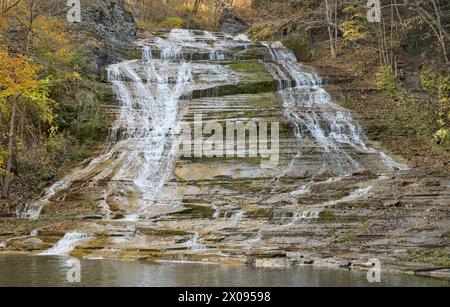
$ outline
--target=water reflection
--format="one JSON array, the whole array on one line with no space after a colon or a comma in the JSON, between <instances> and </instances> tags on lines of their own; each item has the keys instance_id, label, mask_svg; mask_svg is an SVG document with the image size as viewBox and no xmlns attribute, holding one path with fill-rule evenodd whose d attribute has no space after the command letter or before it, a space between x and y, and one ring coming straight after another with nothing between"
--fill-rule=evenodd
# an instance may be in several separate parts
<instances>
[{"instance_id":1,"label":"water reflection","mask_svg":"<svg viewBox=\"0 0 450 307\"><path fill-rule=\"evenodd\" d=\"M167 286L180 286L184 287L195 286L206 286L211 287L222 286L226 287L247 286L263 287L296 286L370 286L365 277L365 273L307 267L301 267L290 269L258 269L243 267L223 266L196 264L180 264L176 263L156 264L151 264L144 262L124 262L108 260L81 260L82 274L82 280L80 284L71 284L67 282L66 275L69 268L66 264L68 258L64 257L42 256L38 257L20 256L0 256L0 286L95 286L99 287L114 286L148 286L152 287ZM450 286L448 281L404 275L396 275L382 274L383 282L378 286Z\"/></svg>"}]
</instances>

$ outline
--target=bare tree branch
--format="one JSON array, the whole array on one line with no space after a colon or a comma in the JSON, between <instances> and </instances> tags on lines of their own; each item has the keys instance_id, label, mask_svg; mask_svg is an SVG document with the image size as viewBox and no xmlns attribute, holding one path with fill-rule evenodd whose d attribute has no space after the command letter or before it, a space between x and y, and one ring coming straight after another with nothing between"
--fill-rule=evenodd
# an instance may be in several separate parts
<instances>
[{"instance_id":1,"label":"bare tree branch","mask_svg":"<svg viewBox=\"0 0 450 307\"><path fill-rule=\"evenodd\" d=\"M18 5L21 1L22 0L0 0L0 15L4 15L5 14L12 9Z\"/></svg>"}]
</instances>

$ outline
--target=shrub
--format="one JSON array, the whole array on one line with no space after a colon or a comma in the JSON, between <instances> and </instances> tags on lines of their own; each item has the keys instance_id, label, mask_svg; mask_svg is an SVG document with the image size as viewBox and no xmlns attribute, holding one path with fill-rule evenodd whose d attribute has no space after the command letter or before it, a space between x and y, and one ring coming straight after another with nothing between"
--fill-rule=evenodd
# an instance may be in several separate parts
<instances>
[{"instance_id":1,"label":"shrub","mask_svg":"<svg viewBox=\"0 0 450 307\"><path fill-rule=\"evenodd\" d=\"M311 54L310 52L311 48L310 48L308 40L305 36L295 35L294 35L283 41L284 45L292 50L296 56L299 61L306 61L310 58Z\"/></svg>"},{"instance_id":2,"label":"shrub","mask_svg":"<svg viewBox=\"0 0 450 307\"><path fill-rule=\"evenodd\" d=\"M176 29L183 28L185 24L185 20L179 17L170 17L172 18L168 18L159 24L160 27L166 29Z\"/></svg>"},{"instance_id":3,"label":"shrub","mask_svg":"<svg viewBox=\"0 0 450 307\"><path fill-rule=\"evenodd\" d=\"M38 183L47 181L53 178L57 173L61 165L68 162L69 153L71 152L71 144L73 140L66 136L61 134L50 137L41 143L31 148L27 148L24 146L18 146L19 151L17 157L17 162L19 173L25 181Z\"/></svg>"},{"instance_id":4,"label":"shrub","mask_svg":"<svg viewBox=\"0 0 450 307\"><path fill-rule=\"evenodd\" d=\"M341 26L344 31L343 37L345 42L356 43L364 40L368 38L367 32L364 31L359 21L353 20L348 20L350 21L345 21L341 23Z\"/></svg>"},{"instance_id":5,"label":"shrub","mask_svg":"<svg viewBox=\"0 0 450 307\"><path fill-rule=\"evenodd\" d=\"M391 97L396 98L398 95L398 90L399 90L398 86L397 81L391 67L387 66L380 66L376 74L376 84L381 88L387 91L387 92Z\"/></svg>"},{"instance_id":6,"label":"shrub","mask_svg":"<svg viewBox=\"0 0 450 307\"><path fill-rule=\"evenodd\" d=\"M431 95L437 99L437 114L439 119L437 120L438 129L434 136L437 138L438 143L450 145L450 77L446 68L440 71L431 67L426 67L421 74L421 83L424 89L426 89Z\"/></svg>"}]
</instances>

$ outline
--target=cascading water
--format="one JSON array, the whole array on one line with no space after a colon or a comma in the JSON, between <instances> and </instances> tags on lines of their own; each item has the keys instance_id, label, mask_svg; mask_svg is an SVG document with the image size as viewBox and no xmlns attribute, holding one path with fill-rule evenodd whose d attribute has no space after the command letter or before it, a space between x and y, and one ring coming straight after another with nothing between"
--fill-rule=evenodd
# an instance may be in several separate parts
<instances>
[{"instance_id":1,"label":"cascading water","mask_svg":"<svg viewBox=\"0 0 450 307\"><path fill-rule=\"evenodd\" d=\"M237 54L254 45L245 35L231 36L202 31L174 30L168 34L138 43L142 50L142 59L115 64L108 67L108 77L119 105L117 116L108 139L108 149L82 169L70 174L47 190L43 198L35 203L18 208L17 216L23 218L38 218L43 208L62 192L71 188L73 183L83 181L90 187L97 187L102 191L98 205L106 219L111 215L109 200L120 204L120 208L125 214L121 221L130 223L138 221L158 205L179 204L179 199L165 187L172 176L173 166L177 156L176 130L185 110L180 110L180 101L191 94L195 87L194 74L201 90L213 88L213 83L224 84L234 84L233 75L227 65L215 65L214 61L230 60L238 58ZM263 43L270 57L264 64L279 85L279 94L282 98L285 116L295 125L295 133L300 144L313 143L321 155L324 168L331 170L335 177L328 179L338 181L355 172L365 168L359 159L358 153L378 154L382 162L390 169L401 169L405 168L386 155L369 147L365 142L365 136L359 125L354 122L349 112L334 103L322 85L322 81L316 73L298 63L295 55L280 43ZM365 197L371 191L357 188L347 199L315 205L295 213L290 226L301 220L315 218L329 205ZM310 183L289 194L294 200L308 193L314 184ZM230 224L239 225L246 212L239 210L228 219ZM187 243L193 249L203 249L198 234ZM213 219L220 219L221 209L216 207ZM292 161L302 157L301 150Z\"/></svg>"},{"instance_id":2,"label":"cascading water","mask_svg":"<svg viewBox=\"0 0 450 307\"><path fill-rule=\"evenodd\" d=\"M41 200L18 209L17 215L22 218L37 218L46 204L66 201L64 208L74 205L68 214L77 214L78 233L68 233L53 247L42 254L67 254L86 239L85 247L102 244L104 249L92 252L94 257L103 257L110 249L113 254L128 256L127 251L160 249L160 257L174 259L178 252L181 259L199 259L197 253L211 259L276 250L293 252L311 244L328 244L306 234L317 227L320 232L322 225L308 225L328 213L338 216L367 215L369 205L382 203L389 192L394 170L405 168L387 155L368 146L362 129L352 118L350 112L334 103L316 72L298 63L293 53L278 43L253 44L245 35L232 36L202 31L175 30L136 43L142 51L142 59L119 63L108 67L108 78L118 102L118 107L107 106L116 116L103 154L77 169L48 189ZM280 130L280 152L279 167L274 169L259 168L255 159L185 157L178 159L178 142L186 137L178 128L182 123L194 124L197 113L203 113L206 122L266 120L282 124L282 129L293 125L295 131ZM94 202L99 208L94 215L78 209L79 199ZM34 242L44 238L46 231L40 229L30 234ZM327 231L340 225L335 220L325 226ZM278 94L271 93L274 82L278 82ZM107 239L88 241L91 236L87 233ZM97 221L99 211L106 220ZM65 224L56 229L68 229ZM225 93L231 93L225 97L217 97ZM216 252L219 257L208 256Z\"/></svg>"},{"instance_id":3,"label":"cascading water","mask_svg":"<svg viewBox=\"0 0 450 307\"><path fill-rule=\"evenodd\" d=\"M354 122L349 112L334 103L330 95L323 87L321 78L315 73L298 63L296 56L279 42L270 44L262 43L268 50L271 60L279 65L266 65L269 71L279 84L279 93L283 101L286 115L296 127L296 135L302 143L310 136L322 148L325 162L332 171L339 176L347 175L364 168L346 149L349 145L363 153L371 153L378 154L387 167L394 169L405 169L406 167L399 164L385 154L367 146L365 142L365 136L360 126Z\"/></svg>"},{"instance_id":4,"label":"cascading water","mask_svg":"<svg viewBox=\"0 0 450 307\"><path fill-rule=\"evenodd\" d=\"M73 233L68 233L54 246L48 250L40 254L41 255L53 256L58 255L66 255L68 254L80 243L91 238L91 235L86 233L79 233L75 232Z\"/></svg>"},{"instance_id":5,"label":"cascading water","mask_svg":"<svg viewBox=\"0 0 450 307\"><path fill-rule=\"evenodd\" d=\"M128 61L108 67L108 79L111 84L119 102L119 113L117 119L112 126L109 138L109 148L103 155L91 161L88 166L77 172L72 173L48 189L44 197L35 203L17 208L17 216L21 218L38 218L44 206L58 193L69 188L76 181L89 181L91 186L103 180L108 179L108 186L105 190L106 195L102 202L103 211L108 211L106 200L107 196L118 191L133 200L129 210L133 213L144 213L154 203L170 202L171 199L161 193L164 185L171 175L172 165L175 154L174 134L178 118L178 104L182 96L189 95L192 85L191 65L183 61L177 63L173 61L161 60L154 60L151 51L148 47L143 47L142 61Z\"/></svg>"},{"instance_id":6,"label":"cascading water","mask_svg":"<svg viewBox=\"0 0 450 307\"><path fill-rule=\"evenodd\" d=\"M204 31L192 31L181 29L174 29L165 37L158 37L154 39L153 44L159 51L161 59L174 60L181 60L179 59L191 60L195 59L200 60L218 60L235 59L234 52L247 49L252 43L246 35L229 36L221 34Z\"/></svg>"},{"instance_id":7,"label":"cascading water","mask_svg":"<svg viewBox=\"0 0 450 307\"><path fill-rule=\"evenodd\" d=\"M236 225L238 225L241 221L244 216L244 211L240 210L239 211L233 214L230 219L231 224Z\"/></svg>"},{"instance_id":8,"label":"cascading water","mask_svg":"<svg viewBox=\"0 0 450 307\"><path fill-rule=\"evenodd\" d=\"M127 220L136 220L139 215L146 213L153 203L162 204L177 202L167 193L162 193L165 183L170 179L177 148L175 140L175 134L180 115L179 104L180 99L189 96L193 88L192 65L184 60L193 58L200 53L213 60L229 58L227 50L233 49L242 50L252 43L243 34L237 37L218 35L204 31L197 31L195 37L192 31L182 30L173 30L165 37L156 37L150 45L143 41L138 43L142 49L142 61L127 61L109 66L107 70L109 83L111 83L119 104L119 111L108 138L109 146L105 153L90 162L86 167L67 176L50 187L38 202L17 207L16 213L19 218L35 219L39 217L44 206L50 204L52 199L62 192L71 188L74 182L84 181L95 187L100 182L107 181L107 187L102 186L103 193L98 205L107 219L111 214L107 200L112 197L117 201L127 204ZM218 76L226 77L226 71L217 71ZM218 69L211 65L203 65L207 68ZM159 60L153 55L159 53Z\"/></svg>"},{"instance_id":9,"label":"cascading water","mask_svg":"<svg viewBox=\"0 0 450 307\"><path fill-rule=\"evenodd\" d=\"M370 186L365 188L361 188L354 191L349 195L339 200L335 200L324 203L311 206L299 212L295 213L293 219L285 226L291 226L301 222L317 219L319 218L321 213L330 206L339 204L358 200L369 195L374 186Z\"/></svg>"},{"instance_id":10,"label":"cascading water","mask_svg":"<svg viewBox=\"0 0 450 307\"><path fill-rule=\"evenodd\" d=\"M267 49L271 59L275 63L267 63L266 67L279 85L279 94L283 101L286 117L296 126L296 135L300 142L304 143L310 138L320 147L323 153L323 163L337 176L328 180L339 180L353 173L364 169L363 165L346 148L352 148L362 153L377 154L384 165L391 170L404 170L408 168L396 162L389 156L370 147L365 142L365 135L360 126L354 122L349 112L334 103L331 97L322 85L322 81L318 75L300 64L294 54L280 43L281 42L271 43L262 43ZM365 188L359 188L348 196L338 201L332 201L322 204L311 206L294 214L294 216L286 226L291 226L300 221L306 221L319 218L320 214L329 206L345 202L350 202L365 197L373 187ZM308 193L311 185L307 185L292 193L294 197ZM295 158L302 157L300 152Z\"/></svg>"},{"instance_id":11,"label":"cascading water","mask_svg":"<svg viewBox=\"0 0 450 307\"><path fill-rule=\"evenodd\" d=\"M144 46L142 50L142 57L143 61L148 63L149 62L153 59L153 56L151 50L148 46Z\"/></svg>"},{"instance_id":12,"label":"cascading water","mask_svg":"<svg viewBox=\"0 0 450 307\"><path fill-rule=\"evenodd\" d=\"M192 83L191 68L188 63L182 62L175 68L172 62L151 60L148 58L144 65L146 85L142 80L126 63L119 64L110 68L111 81L122 105L118 123L115 129L125 128L124 134L115 146L126 147L119 159L121 165L111 181L131 181L142 195L142 203L139 207L142 214L153 203L161 200L161 192L164 185L171 175L172 165L174 157L174 129L177 123L178 115L178 103L181 97L187 94ZM171 84L173 69L177 70L175 76L175 84Z\"/></svg>"},{"instance_id":13,"label":"cascading water","mask_svg":"<svg viewBox=\"0 0 450 307\"><path fill-rule=\"evenodd\" d=\"M198 233L195 233L190 240L186 242L187 249L199 251L200 250L206 250L206 247L202 244L200 243L201 239L201 238Z\"/></svg>"}]
</instances>

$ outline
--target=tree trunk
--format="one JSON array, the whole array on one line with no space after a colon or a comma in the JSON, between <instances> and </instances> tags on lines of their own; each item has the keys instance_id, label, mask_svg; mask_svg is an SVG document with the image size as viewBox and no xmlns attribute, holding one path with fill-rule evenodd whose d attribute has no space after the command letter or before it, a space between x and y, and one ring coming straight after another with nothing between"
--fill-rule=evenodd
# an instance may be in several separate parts
<instances>
[{"instance_id":1,"label":"tree trunk","mask_svg":"<svg viewBox=\"0 0 450 307\"><path fill-rule=\"evenodd\" d=\"M307 28L306 31L308 36L310 51L313 58L316 56L315 43L312 29L311 28Z\"/></svg>"},{"instance_id":2,"label":"tree trunk","mask_svg":"<svg viewBox=\"0 0 450 307\"><path fill-rule=\"evenodd\" d=\"M10 175L12 167L13 155L15 139L15 121L17 106L18 96L14 97L14 98L12 111L10 120L9 129L8 153L8 159L6 169L6 173L3 186L2 197L5 198L8 196L9 186L11 181L11 177Z\"/></svg>"},{"instance_id":3,"label":"tree trunk","mask_svg":"<svg viewBox=\"0 0 450 307\"><path fill-rule=\"evenodd\" d=\"M441 13L443 16L439 3L434 0L429 0L433 7L434 13L431 13L421 6L420 3L416 3L411 1L403 0L403 5L409 9L417 12L424 22L428 24L434 33L439 44L442 50L444 59L447 64L449 63L447 48L447 41L450 40L450 34L443 25L441 19Z\"/></svg>"},{"instance_id":4,"label":"tree trunk","mask_svg":"<svg viewBox=\"0 0 450 307\"><path fill-rule=\"evenodd\" d=\"M334 18L335 24L335 45L336 59L338 56L338 30L339 32L338 23L338 0L335 0L335 8L334 12L335 14Z\"/></svg>"},{"instance_id":5,"label":"tree trunk","mask_svg":"<svg viewBox=\"0 0 450 307\"><path fill-rule=\"evenodd\" d=\"M196 15L198 14L199 8L202 0L195 0L193 10L193 14Z\"/></svg>"},{"instance_id":6,"label":"tree trunk","mask_svg":"<svg viewBox=\"0 0 450 307\"><path fill-rule=\"evenodd\" d=\"M326 17L328 26L328 30L330 46L331 56L336 59L337 58L336 49L335 51L334 33L332 30L331 26L333 23L332 16L333 14L330 7L328 0L325 0L326 13Z\"/></svg>"}]
</instances>

